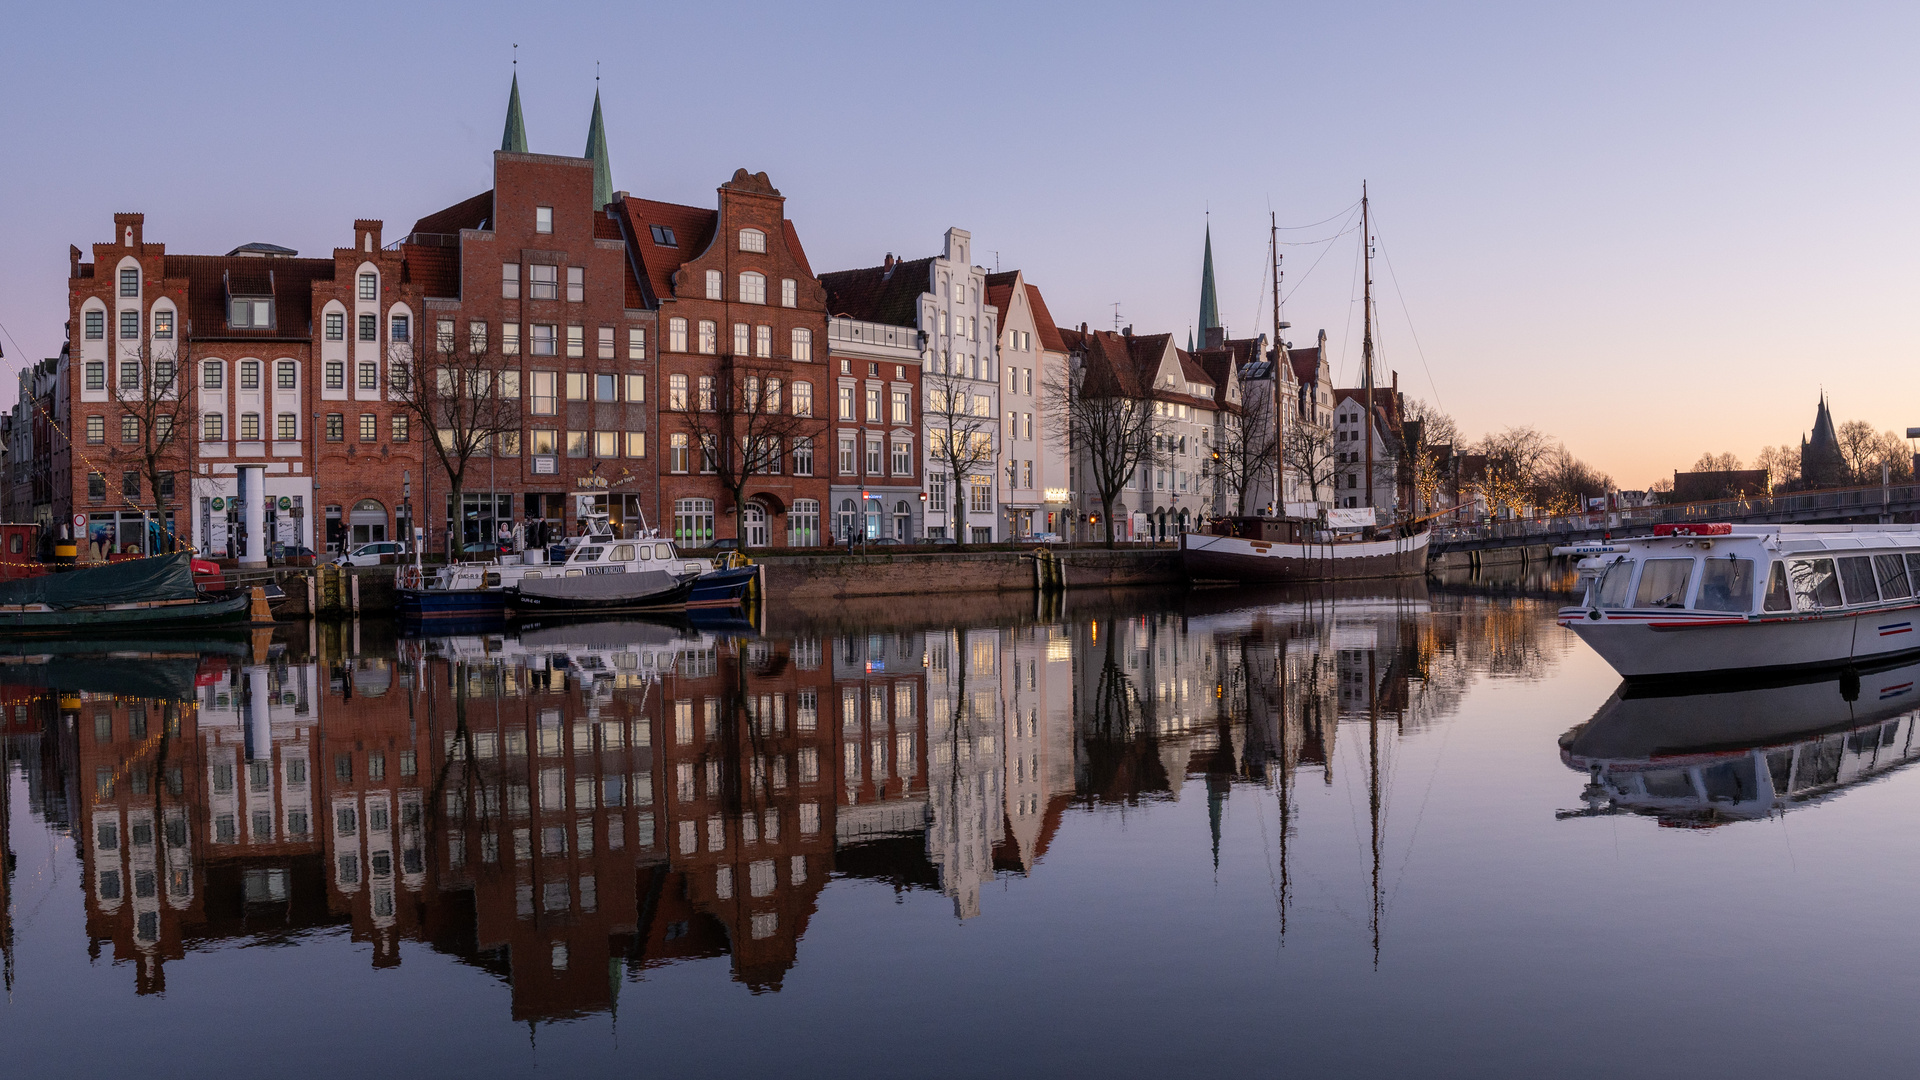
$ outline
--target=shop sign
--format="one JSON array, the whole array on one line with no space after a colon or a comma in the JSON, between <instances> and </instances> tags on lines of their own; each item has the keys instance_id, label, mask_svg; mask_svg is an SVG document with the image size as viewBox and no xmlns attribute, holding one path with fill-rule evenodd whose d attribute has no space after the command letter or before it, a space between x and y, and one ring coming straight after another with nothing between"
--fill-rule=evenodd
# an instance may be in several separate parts
<instances>
[{"instance_id":1,"label":"shop sign","mask_svg":"<svg viewBox=\"0 0 1920 1080\"><path fill-rule=\"evenodd\" d=\"M595 489L604 490L609 486L606 478L595 475L576 477L576 489L583 490Z\"/></svg>"},{"instance_id":2,"label":"shop sign","mask_svg":"<svg viewBox=\"0 0 1920 1080\"><path fill-rule=\"evenodd\" d=\"M1068 489L1060 487L1044 489L1044 501L1050 503L1066 503L1068 499Z\"/></svg>"}]
</instances>

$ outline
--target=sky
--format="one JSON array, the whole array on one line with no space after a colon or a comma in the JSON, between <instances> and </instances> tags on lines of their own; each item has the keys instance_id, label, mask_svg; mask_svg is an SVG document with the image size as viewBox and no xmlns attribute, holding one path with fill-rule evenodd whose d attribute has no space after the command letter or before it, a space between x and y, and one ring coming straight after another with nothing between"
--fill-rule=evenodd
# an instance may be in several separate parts
<instances>
[{"instance_id":1,"label":"sky","mask_svg":"<svg viewBox=\"0 0 1920 1080\"><path fill-rule=\"evenodd\" d=\"M60 349L68 246L107 241L115 211L144 211L147 239L195 254L266 240L318 256L347 241L354 217L382 217L395 238L418 217L488 188L516 51L530 150L583 154L598 62L615 188L705 207L738 166L770 173L818 273L935 253L949 225L972 231L976 259L1026 271L1061 324L1123 325L1185 337L1197 316L1203 233L1211 225L1223 320L1237 337L1270 327L1269 212L1283 231L1284 316L1297 346L1326 328L1340 385L1359 379L1359 231L1347 222L1365 181L1374 211L1379 377L1450 412L1468 438L1517 424L1538 427L1627 487L1641 487L1712 450L1751 460L1763 446L1799 441L1824 391L1839 420L1863 419L1884 430L1920 425L1912 294L1920 279L1915 102L1920 5L1205 3L729 4L17 4L6 12L0 39L0 369L5 374Z\"/></svg>"}]
</instances>

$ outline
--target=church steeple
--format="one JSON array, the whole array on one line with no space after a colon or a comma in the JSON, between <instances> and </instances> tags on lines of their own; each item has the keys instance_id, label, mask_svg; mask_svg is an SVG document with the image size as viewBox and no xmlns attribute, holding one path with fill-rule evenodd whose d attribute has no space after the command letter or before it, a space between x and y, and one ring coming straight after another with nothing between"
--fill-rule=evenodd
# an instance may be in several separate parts
<instances>
[{"instance_id":1,"label":"church steeple","mask_svg":"<svg viewBox=\"0 0 1920 1080\"><path fill-rule=\"evenodd\" d=\"M501 148L503 152L526 153L528 149L517 82L517 69L513 77Z\"/></svg>"},{"instance_id":2,"label":"church steeple","mask_svg":"<svg viewBox=\"0 0 1920 1080\"><path fill-rule=\"evenodd\" d=\"M612 187L599 91L596 86L596 91L585 155L594 165L594 182L593 205L596 212L613 200Z\"/></svg>"},{"instance_id":3,"label":"church steeple","mask_svg":"<svg viewBox=\"0 0 1920 1080\"><path fill-rule=\"evenodd\" d=\"M1202 348L1209 346L1208 331L1221 325L1219 320L1209 221L1207 225L1199 316L1199 340Z\"/></svg>"}]
</instances>

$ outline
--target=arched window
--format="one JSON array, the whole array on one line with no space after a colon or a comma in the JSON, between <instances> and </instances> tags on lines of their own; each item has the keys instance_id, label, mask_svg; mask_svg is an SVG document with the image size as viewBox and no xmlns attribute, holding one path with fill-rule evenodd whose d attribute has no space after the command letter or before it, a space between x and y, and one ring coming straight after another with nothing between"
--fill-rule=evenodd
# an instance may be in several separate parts
<instances>
[{"instance_id":1,"label":"arched window","mask_svg":"<svg viewBox=\"0 0 1920 1080\"><path fill-rule=\"evenodd\" d=\"M739 250L746 252L765 253L767 249L766 242L766 234L759 230L750 228L739 230Z\"/></svg>"},{"instance_id":2,"label":"arched window","mask_svg":"<svg viewBox=\"0 0 1920 1080\"><path fill-rule=\"evenodd\" d=\"M854 535L857 512L856 504L852 498L842 500L838 512L837 537L843 539Z\"/></svg>"},{"instance_id":3,"label":"arched window","mask_svg":"<svg viewBox=\"0 0 1920 1080\"><path fill-rule=\"evenodd\" d=\"M707 547L713 543L715 522L713 500L702 498L685 498L674 501L674 540L684 547Z\"/></svg>"},{"instance_id":4,"label":"arched window","mask_svg":"<svg viewBox=\"0 0 1920 1080\"><path fill-rule=\"evenodd\" d=\"M766 304L766 279L764 275L750 271L741 273L738 279L739 301L743 303Z\"/></svg>"}]
</instances>

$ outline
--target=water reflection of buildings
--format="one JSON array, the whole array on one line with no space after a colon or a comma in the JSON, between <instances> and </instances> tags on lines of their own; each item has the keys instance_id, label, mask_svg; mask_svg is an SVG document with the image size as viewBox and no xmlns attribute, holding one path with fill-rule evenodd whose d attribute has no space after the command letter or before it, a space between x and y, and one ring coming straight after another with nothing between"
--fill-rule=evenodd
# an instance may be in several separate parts
<instances>
[{"instance_id":1,"label":"water reflection of buildings","mask_svg":"<svg viewBox=\"0 0 1920 1080\"><path fill-rule=\"evenodd\" d=\"M1191 779L1204 784L1217 860L1223 807L1232 785L1259 784L1280 797L1283 895L1294 775L1317 770L1330 783L1340 726L1365 725L1377 849L1385 811L1376 771L1394 738L1444 711L1461 681L1460 620L1427 620L1424 598L1361 602L1342 597L1227 611L766 639L618 623L411 642L362 652L353 630L324 630L286 650L186 659L175 695L114 683L112 663L23 701L38 744L9 740L47 821L72 820L87 879L89 938L135 966L139 990L163 989L165 964L204 944L328 931L368 944L374 967L400 965L413 941L508 980L516 1019L572 1017L613 1008L623 982L684 959L726 956L736 979L756 991L780 988L828 881L841 876L941 892L961 919L981 913L983 889L1000 875L1033 873L1076 797L1089 807L1179 796Z\"/></svg>"}]
</instances>

